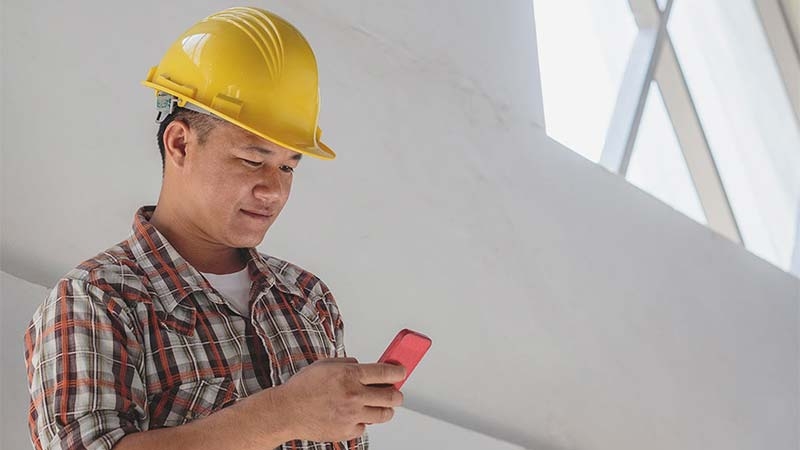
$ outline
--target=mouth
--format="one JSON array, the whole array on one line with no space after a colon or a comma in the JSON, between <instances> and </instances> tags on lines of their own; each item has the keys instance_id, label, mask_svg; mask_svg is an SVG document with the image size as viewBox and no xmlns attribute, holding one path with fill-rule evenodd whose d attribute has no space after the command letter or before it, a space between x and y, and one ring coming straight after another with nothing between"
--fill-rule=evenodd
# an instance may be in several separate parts
<instances>
[{"instance_id":1,"label":"mouth","mask_svg":"<svg viewBox=\"0 0 800 450\"><path fill-rule=\"evenodd\" d=\"M260 213L250 211L241 209L241 212L248 217L255 220L262 222L268 222L272 219L273 215L272 214Z\"/></svg>"}]
</instances>

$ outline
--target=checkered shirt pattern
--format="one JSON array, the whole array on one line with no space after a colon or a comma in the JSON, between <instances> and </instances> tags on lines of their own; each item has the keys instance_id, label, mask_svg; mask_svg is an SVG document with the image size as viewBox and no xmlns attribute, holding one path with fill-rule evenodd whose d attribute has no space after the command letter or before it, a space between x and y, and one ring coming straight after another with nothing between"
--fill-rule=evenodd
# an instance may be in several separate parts
<instances>
[{"instance_id":1,"label":"checkered shirt pattern","mask_svg":"<svg viewBox=\"0 0 800 450\"><path fill-rule=\"evenodd\" d=\"M177 426L208 415L261 390L285 383L291 376L318 359L345 356L342 320L332 293L319 278L293 264L258 253L255 249L242 249L251 279L251 317L240 316L197 270L187 263L149 221L156 207L146 205L135 213L131 238L82 263L63 277L36 311L25 334L25 354L30 397L29 424L32 442L36 449L109 449L128 433ZM283 444L280 449L368 450L368 435L345 442L322 443L297 440Z\"/></svg>"}]
</instances>

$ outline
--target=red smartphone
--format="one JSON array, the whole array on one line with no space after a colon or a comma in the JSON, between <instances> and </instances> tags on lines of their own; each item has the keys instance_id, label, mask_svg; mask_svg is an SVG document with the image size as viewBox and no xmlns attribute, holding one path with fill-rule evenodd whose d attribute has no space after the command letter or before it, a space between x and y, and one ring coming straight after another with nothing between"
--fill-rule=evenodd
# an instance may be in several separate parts
<instances>
[{"instance_id":1,"label":"red smartphone","mask_svg":"<svg viewBox=\"0 0 800 450\"><path fill-rule=\"evenodd\" d=\"M378 363L386 363L400 365L406 369L406 377L401 381L394 384L395 388L399 390L408 378L414 369L431 346L432 342L430 338L420 333L407 329L402 329L396 336L379 359Z\"/></svg>"}]
</instances>

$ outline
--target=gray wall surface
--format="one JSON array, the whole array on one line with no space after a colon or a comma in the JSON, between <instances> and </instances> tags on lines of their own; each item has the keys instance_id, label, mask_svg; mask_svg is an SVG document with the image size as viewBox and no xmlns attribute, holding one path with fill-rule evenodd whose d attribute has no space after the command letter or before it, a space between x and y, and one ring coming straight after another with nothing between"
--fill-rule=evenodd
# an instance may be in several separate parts
<instances>
[{"instance_id":1,"label":"gray wall surface","mask_svg":"<svg viewBox=\"0 0 800 450\"><path fill-rule=\"evenodd\" d=\"M441 1L261 1L305 32L318 54L322 80L322 126L326 140L340 155L335 162L304 161L295 178L294 196L260 248L320 274L334 291L346 318L349 352L363 361L376 359L399 328L408 327L430 334L435 344L405 389L408 409L525 447L539 450L701 449L798 449L800 416L800 282L545 136L531 1ZM150 0L133 3L20 2L5 6L3 33L3 153L2 270L47 287L79 261L126 237L134 209L157 198L161 172L154 140L152 93L137 85L173 39L196 20L231 3L204 1L176 4Z\"/></svg>"}]
</instances>

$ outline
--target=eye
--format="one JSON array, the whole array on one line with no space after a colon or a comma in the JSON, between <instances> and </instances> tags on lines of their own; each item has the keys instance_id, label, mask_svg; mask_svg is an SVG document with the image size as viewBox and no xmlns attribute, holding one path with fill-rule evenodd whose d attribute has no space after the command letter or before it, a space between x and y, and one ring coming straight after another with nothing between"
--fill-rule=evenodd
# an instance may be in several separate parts
<instances>
[{"instance_id":1,"label":"eye","mask_svg":"<svg viewBox=\"0 0 800 450\"><path fill-rule=\"evenodd\" d=\"M248 160L246 159L241 159L245 164L251 167L258 168L256 167L260 167L264 164L261 162Z\"/></svg>"},{"instance_id":2,"label":"eye","mask_svg":"<svg viewBox=\"0 0 800 450\"><path fill-rule=\"evenodd\" d=\"M285 165L284 165L280 167L281 170L287 173L293 173L295 169L293 167Z\"/></svg>"}]
</instances>

